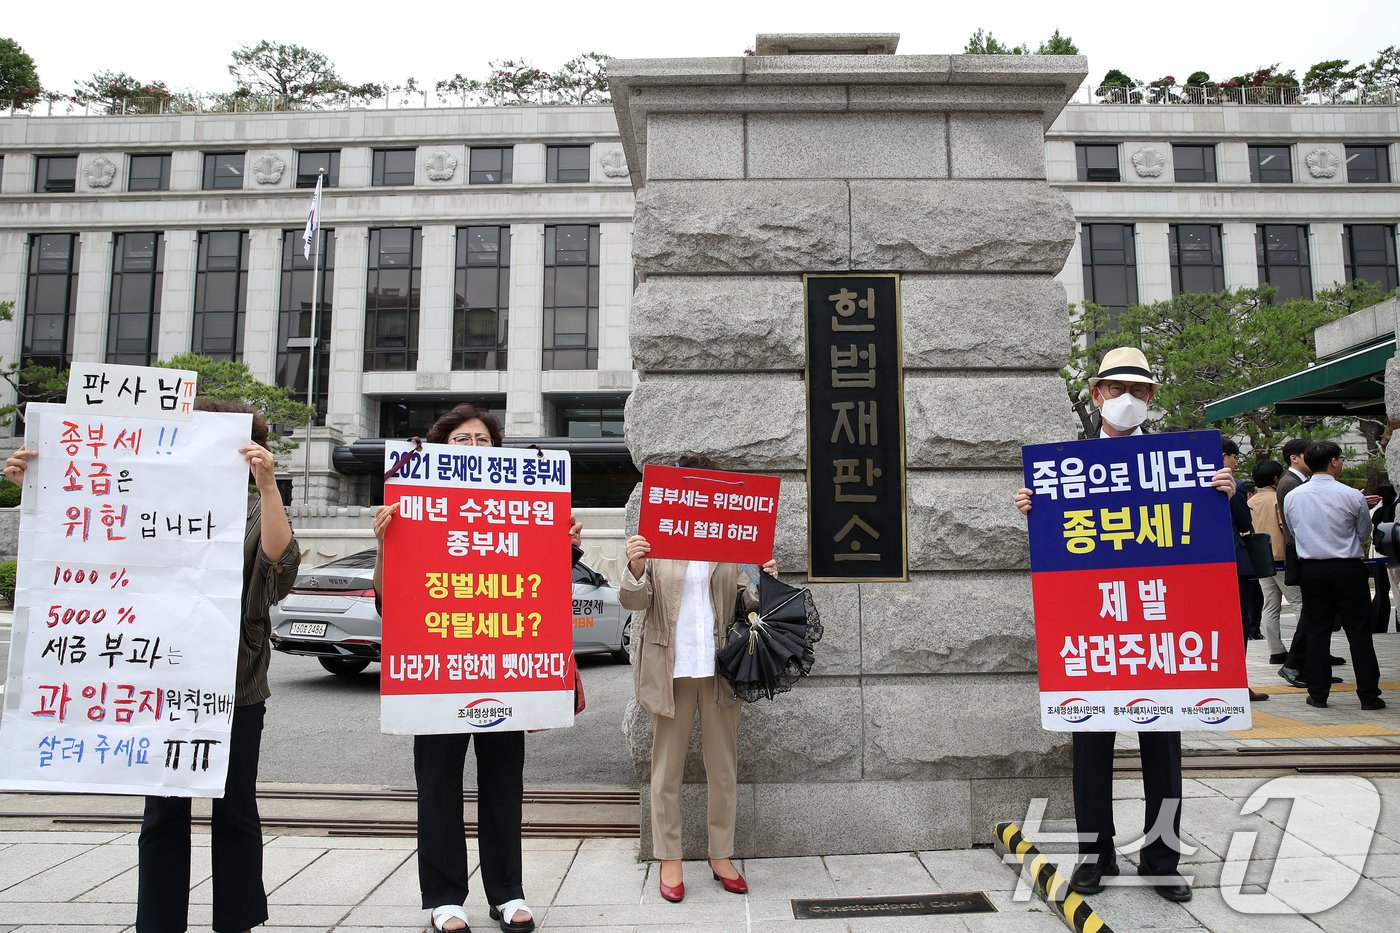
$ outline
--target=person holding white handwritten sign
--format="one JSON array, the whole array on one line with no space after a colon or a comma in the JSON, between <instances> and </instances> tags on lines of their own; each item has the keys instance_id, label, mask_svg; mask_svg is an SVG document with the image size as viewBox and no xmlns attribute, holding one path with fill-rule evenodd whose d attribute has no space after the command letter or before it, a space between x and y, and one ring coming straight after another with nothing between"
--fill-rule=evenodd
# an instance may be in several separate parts
<instances>
[{"instance_id":1,"label":"person holding white handwritten sign","mask_svg":"<svg viewBox=\"0 0 1400 933\"><path fill-rule=\"evenodd\" d=\"M528 933L535 928L533 913L524 899L521 834L524 784L524 732L501 732L422 734L414 736L414 763L417 797L418 866L422 908L430 910L432 929L449 933L470 929L464 904L468 891L467 847L463 831L463 772L468 745L474 745L477 764L478 817L481 875L492 918L507 933ZM487 410L464 402L440 417L423 438L426 443L484 447L502 447L503 435L499 420ZM373 578L378 608L383 582L383 550L386 531L399 510L399 502L378 509L372 524L379 546ZM579 546L581 526L570 517L575 563L582 554Z\"/></svg>"},{"instance_id":2,"label":"person holding white handwritten sign","mask_svg":"<svg viewBox=\"0 0 1400 933\"><path fill-rule=\"evenodd\" d=\"M290 591L300 563L300 551L290 526L276 482L274 457L267 445L269 434L266 421L247 404L197 399L195 410L250 413L253 417L251 442L240 448L259 493L248 514L244 539L243 594L227 777L223 797L212 800L213 929L218 933L238 933L267 922L268 910L262 875L262 837L255 788L268 685L270 608ZM147 796L139 843L136 930L140 933L181 933L187 929L190 882L191 798ZM22 447L6 460L4 475L17 484L22 483L27 463L38 453Z\"/></svg>"},{"instance_id":3,"label":"person holding white handwritten sign","mask_svg":"<svg viewBox=\"0 0 1400 933\"><path fill-rule=\"evenodd\" d=\"M708 854L713 876L730 893L747 893L747 883L732 863L737 808L737 739L743 706L715 669L716 650L724 644L738 597L749 610L757 607L756 585L739 563L649 559L651 545L643 535L632 535L625 543L628 560L618 598L624 608L641 613L634 671L637 703L651 714L653 727L651 805L653 849L662 866L658 874L661 897L676 903L684 897L680 798L683 770L695 716L699 710L701 739L708 793ZM718 469L707 456L686 454L675 465L693 469ZM777 565L770 558L761 568L777 578Z\"/></svg>"}]
</instances>

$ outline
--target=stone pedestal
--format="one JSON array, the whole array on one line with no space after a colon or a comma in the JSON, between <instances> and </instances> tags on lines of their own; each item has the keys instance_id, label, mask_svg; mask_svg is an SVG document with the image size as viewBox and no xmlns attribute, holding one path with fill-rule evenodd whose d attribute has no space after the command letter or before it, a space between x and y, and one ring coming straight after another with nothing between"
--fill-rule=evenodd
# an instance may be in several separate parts
<instances>
[{"instance_id":1,"label":"stone pedestal","mask_svg":"<svg viewBox=\"0 0 1400 933\"><path fill-rule=\"evenodd\" d=\"M1039 728L1025 525L1009 500L1020 484L1020 445L1075 437L1076 428L1057 371L1068 359L1069 331L1064 291L1054 280L1071 248L1076 227L1067 200L1045 183L1043 133L1085 76L1083 57L820 54L822 49L893 49L889 37L766 37L759 51L818 52L733 58L613 61L608 73L636 197L633 255L639 279L631 320L632 357L642 379L626 406L627 443L637 464L670 462L683 451L706 452L726 467L783 476L776 558L790 582L805 583L807 552L804 272L901 273L909 581L813 584L826 632L812 676L791 693L746 707L741 733L738 856L775 856L959 848L990 841L994 821L1024 816L1031 797L1050 797L1050 816L1070 812L1068 737ZM624 724L643 790L642 855L649 858L649 717L633 706ZM696 742L684 789L687 857L704 857L704 789Z\"/></svg>"}]
</instances>

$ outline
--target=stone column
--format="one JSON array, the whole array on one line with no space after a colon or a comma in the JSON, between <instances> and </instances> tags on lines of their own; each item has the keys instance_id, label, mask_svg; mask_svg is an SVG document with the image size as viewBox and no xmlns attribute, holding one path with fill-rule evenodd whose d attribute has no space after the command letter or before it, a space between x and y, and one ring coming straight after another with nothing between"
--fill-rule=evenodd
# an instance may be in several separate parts
<instances>
[{"instance_id":1,"label":"stone column","mask_svg":"<svg viewBox=\"0 0 1400 933\"><path fill-rule=\"evenodd\" d=\"M166 231L162 296L158 344L158 359L167 359L175 355L189 352L192 344L193 322L193 307L198 257L198 231L181 229Z\"/></svg>"},{"instance_id":2,"label":"stone column","mask_svg":"<svg viewBox=\"0 0 1400 933\"><path fill-rule=\"evenodd\" d=\"M504 430L507 437L543 436L546 432L543 400L541 395L542 377L540 368L543 343L543 294L544 228L541 224L515 223L511 228L510 304L508 325L507 414ZM519 156L523 146L517 146L515 153Z\"/></svg>"},{"instance_id":3,"label":"stone column","mask_svg":"<svg viewBox=\"0 0 1400 933\"><path fill-rule=\"evenodd\" d=\"M74 361L87 362L98 362L106 359L106 337L109 315L113 258L113 233L106 231L88 231L80 234L78 290L72 347Z\"/></svg>"},{"instance_id":4,"label":"stone column","mask_svg":"<svg viewBox=\"0 0 1400 933\"><path fill-rule=\"evenodd\" d=\"M272 384L276 382L276 356L280 349L278 338L279 295L281 280L282 231L274 228L255 228L250 231L246 312L244 326L242 359L256 378Z\"/></svg>"},{"instance_id":5,"label":"stone column","mask_svg":"<svg viewBox=\"0 0 1400 933\"><path fill-rule=\"evenodd\" d=\"M640 383L627 403L626 434L635 463L668 462L686 449L709 454L727 468L781 474L783 484L775 558L791 583L805 584L807 553L803 272L901 272L909 580L905 582L811 584L827 631L812 675L788 695L747 706L741 736L738 856L770 856L960 848L989 841L995 819L1024 817L1030 798L1050 797L1052 814L1069 812L1068 736L1040 729L1025 525L1009 500L1020 484L1020 445L1076 437L1059 370L1069 355L1069 330L1064 288L1054 280L1071 248L1076 229L1067 199L1045 182L1044 132L1085 76L1086 61L1070 56L894 56L892 36L762 37L754 58L612 61L609 79L636 195L633 258L643 282L634 296L630 332ZM633 706L624 722L642 786L642 855L649 858L649 717ZM704 856L704 785L698 758L686 766L686 857Z\"/></svg>"},{"instance_id":6,"label":"stone column","mask_svg":"<svg viewBox=\"0 0 1400 933\"><path fill-rule=\"evenodd\" d=\"M361 385L362 380L368 258L368 227L341 224L335 227L335 287L331 298L335 310L331 332L327 424L350 437L377 436L378 425L371 425L362 400Z\"/></svg>"}]
</instances>

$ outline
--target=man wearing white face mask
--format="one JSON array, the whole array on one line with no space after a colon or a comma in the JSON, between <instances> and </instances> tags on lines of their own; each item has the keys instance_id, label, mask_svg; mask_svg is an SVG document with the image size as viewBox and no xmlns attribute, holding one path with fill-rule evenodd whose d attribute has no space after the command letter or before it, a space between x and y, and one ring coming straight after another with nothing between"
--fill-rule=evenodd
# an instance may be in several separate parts
<instances>
[{"instance_id":1,"label":"man wearing white face mask","mask_svg":"<svg viewBox=\"0 0 1400 933\"><path fill-rule=\"evenodd\" d=\"M1191 900L1192 889L1178 873L1182 785L1180 732L1138 732L1145 802L1144 839L1138 871L1164 899L1179 902ZM1104 890L1103 877L1119 874L1114 843L1113 796L1112 788L1115 732L1074 732L1072 781L1080 854L1086 858L1074 869L1068 886L1077 893L1092 894ZM1159 384L1153 375L1144 354L1135 347L1119 347L1106 353L1096 376L1089 380L1092 400L1101 415L1100 438L1138 435ZM1212 477L1212 485L1229 497L1235 493L1235 482L1229 469L1221 469ZM1014 495L1014 504L1024 515L1031 510L1032 489L1022 488Z\"/></svg>"}]
</instances>

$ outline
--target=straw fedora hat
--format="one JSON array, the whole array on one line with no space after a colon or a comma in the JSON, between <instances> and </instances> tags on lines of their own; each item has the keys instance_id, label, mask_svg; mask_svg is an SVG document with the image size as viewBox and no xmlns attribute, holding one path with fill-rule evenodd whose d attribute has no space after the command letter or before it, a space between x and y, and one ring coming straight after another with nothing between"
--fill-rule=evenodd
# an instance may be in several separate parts
<instances>
[{"instance_id":1,"label":"straw fedora hat","mask_svg":"<svg viewBox=\"0 0 1400 933\"><path fill-rule=\"evenodd\" d=\"M1142 383L1160 387L1160 382L1154 378L1144 354L1138 348L1125 346L1112 349L1103 357L1097 374L1089 379L1090 388L1105 378L1123 382Z\"/></svg>"}]
</instances>

